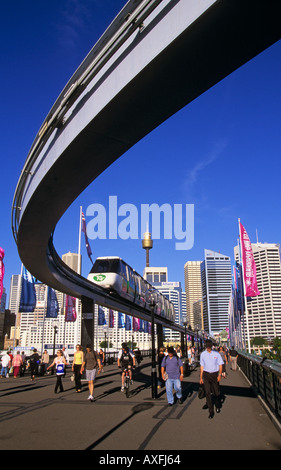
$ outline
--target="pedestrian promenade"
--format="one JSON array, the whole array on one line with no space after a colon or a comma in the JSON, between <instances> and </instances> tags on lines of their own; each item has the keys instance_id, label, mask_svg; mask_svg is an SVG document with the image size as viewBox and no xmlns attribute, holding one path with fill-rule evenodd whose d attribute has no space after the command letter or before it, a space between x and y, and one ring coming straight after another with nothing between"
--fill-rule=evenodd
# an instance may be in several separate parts
<instances>
[{"instance_id":1,"label":"pedestrian promenade","mask_svg":"<svg viewBox=\"0 0 281 470\"><path fill-rule=\"evenodd\" d=\"M95 382L95 401L92 403L87 400L88 394L87 382L83 386L83 390L79 394L75 392L74 383L70 381L71 370L67 370L67 376L63 379L64 393L54 395L55 376L39 377L31 383L29 375L16 379L12 378L0 380L0 450L93 450L106 452L111 450L128 451L154 451L215 450L281 450L281 435L254 394L250 386L240 371L234 372L227 366L228 377L222 380L221 390L225 398L220 414L216 414L212 420L208 419L208 410L202 410L205 400L198 400L199 370L195 370L182 382L183 392L183 404L175 404L171 407L167 406L165 389L159 389L158 399L152 399L150 383L151 363L145 358L134 374L134 381L129 399L120 390L120 372L116 364L104 367L104 371Z\"/></svg>"}]
</instances>

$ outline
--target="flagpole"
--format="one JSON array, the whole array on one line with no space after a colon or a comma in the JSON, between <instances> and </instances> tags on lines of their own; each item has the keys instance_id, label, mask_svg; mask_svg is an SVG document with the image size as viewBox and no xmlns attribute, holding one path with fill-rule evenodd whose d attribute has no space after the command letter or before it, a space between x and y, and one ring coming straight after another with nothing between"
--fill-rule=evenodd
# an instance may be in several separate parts
<instances>
[{"instance_id":1,"label":"flagpole","mask_svg":"<svg viewBox=\"0 0 281 470\"><path fill-rule=\"evenodd\" d=\"M42 343L41 348L41 355L42 357L44 346L42 345L44 345L45 327L46 310L47 306L48 291L48 287L49 286L45 285L44 306L43 321L42 336L42 340L41 338Z\"/></svg>"},{"instance_id":2,"label":"flagpole","mask_svg":"<svg viewBox=\"0 0 281 470\"><path fill-rule=\"evenodd\" d=\"M248 352L251 353L251 352L249 329L248 310L246 292L245 286L244 271L243 260L243 256L241 256L242 274L243 285L244 303L244 308L245 306L244 312L246 319L246 326L247 336L248 348ZM239 233L240 245L241 247L241 229L240 218L238 218L239 229Z\"/></svg>"},{"instance_id":3,"label":"flagpole","mask_svg":"<svg viewBox=\"0 0 281 470\"><path fill-rule=\"evenodd\" d=\"M78 267L77 265L78 274L81 275L81 241L82 221L82 206L80 206L79 219L79 227L78 246ZM80 320L79 309L79 301L76 297L76 302L77 322L75 326L75 337L76 341L75 342L75 346L78 342L79 332L79 324Z\"/></svg>"},{"instance_id":4,"label":"flagpole","mask_svg":"<svg viewBox=\"0 0 281 470\"><path fill-rule=\"evenodd\" d=\"M17 324L17 320L19 312L20 298L22 281L23 267L23 262L21 265L21 271L18 283L17 294L16 306L16 310L15 314L16 314L15 322L15 326L13 342L13 350L15 349L16 333Z\"/></svg>"}]
</instances>

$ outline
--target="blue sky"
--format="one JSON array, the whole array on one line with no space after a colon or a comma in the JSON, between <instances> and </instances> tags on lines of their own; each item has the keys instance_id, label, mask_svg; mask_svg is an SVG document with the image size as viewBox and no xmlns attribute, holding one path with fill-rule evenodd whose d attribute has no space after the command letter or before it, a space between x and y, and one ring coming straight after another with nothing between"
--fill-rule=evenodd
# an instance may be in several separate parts
<instances>
[{"instance_id":1,"label":"blue sky","mask_svg":"<svg viewBox=\"0 0 281 470\"><path fill-rule=\"evenodd\" d=\"M69 251L78 251L79 206L86 213L89 204L99 203L108 208L108 196L117 196L119 205L130 202L140 209L141 204L195 204L195 237L193 249L186 251L175 251L175 240L155 240L150 256L151 266L168 266L170 281L183 281L183 266L187 260L203 260L205 247L233 257L233 248L238 238L238 216L247 230L252 242L256 241L256 229L260 241L280 243L280 238L281 103L281 43L279 42L256 57L176 114L127 152L82 193L62 218L55 231L55 246L60 255ZM122 0L10 0L1 4L0 32L2 45L1 52L1 218L0 245L5 251L5 271L4 285L8 292L12 273L19 273L21 264L11 230L11 206L16 185L29 150L41 124L68 80L98 39L126 2ZM119 255L141 274L145 265L145 254L141 247L141 240L90 240L93 256ZM86 276L91 266L82 242L82 274ZM87 224L92 217L86 217Z\"/></svg>"}]
</instances>

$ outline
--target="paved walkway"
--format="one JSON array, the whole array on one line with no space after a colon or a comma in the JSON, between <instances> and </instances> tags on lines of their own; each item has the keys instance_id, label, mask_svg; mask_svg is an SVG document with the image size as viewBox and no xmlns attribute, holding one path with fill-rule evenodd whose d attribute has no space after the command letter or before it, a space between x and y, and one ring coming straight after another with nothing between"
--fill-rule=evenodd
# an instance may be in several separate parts
<instances>
[{"instance_id":1,"label":"paved walkway","mask_svg":"<svg viewBox=\"0 0 281 470\"><path fill-rule=\"evenodd\" d=\"M105 372L98 377L95 386L95 403L89 402L87 384L83 385L83 393L77 394L70 379L71 372L68 370L64 383L65 393L54 395L55 376L38 377L34 383L27 377L16 379L0 379L0 450L24 449L73 450L125 451L133 450L154 451L215 450L281 450L281 436L240 371L234 372L228 368L228 378L223 380L221 390L226 397L220 414L216 414L213 420L208 419L208 410L201 410L205 400L198 400L197 392L200 372L196 370L183 380L183 405L177 404L171 407L167 406L165 390L161 389L157 400L151 399L150 376L151 364L145 359L135 373L131 394L128 399L120 390L120 372L116 365L105 366Z\"/></svg>"}]
</instances>

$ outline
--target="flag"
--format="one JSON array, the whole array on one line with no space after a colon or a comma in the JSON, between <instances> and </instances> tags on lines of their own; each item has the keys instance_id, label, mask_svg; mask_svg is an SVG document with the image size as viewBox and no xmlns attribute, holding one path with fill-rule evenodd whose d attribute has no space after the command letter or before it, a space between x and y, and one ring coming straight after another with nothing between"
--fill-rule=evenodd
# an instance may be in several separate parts
<instances>
[{"instance_id":1,"label":"flag","mask_svg":"<svg viewBox=\"0 0 281 470\"><path fill-rule=\"evenodd\" d=\"M134 317L133 318L133 330L134 332L138 332L139 330L139 319Z\"/></svg>"},{"instance_id":2,"label":"flag","mask_svg":"<svg viewBox=\"0 0 281 470\"><path fill-rule=\"evenodd\" d=\"M92 258L91 257L92 253L90 245L88 239L86 226L86 222L85 217L83 211L82 213L82 232L84 232L86 248L88 256L92 263L93 264Z\"/></svg>"},{"instance_id":3,"label":"flag","mask_svg":"<svg viewBox=\"0 0 281 470\"><path fill-rule=\"evenodd\" d=\"M139 332L144 332L144 320L139 319Z\"/></svg>"},{"instance_id":4,"label":"flag","mask_svg":"<svg viewBox=\"0 0 281 470\"><path fill-rule=\"evenodd\" d=\"M104 311L100 305L98 308L98 325L101 326L106 324L105 314Z\"/></svg>"},{"instance_id":5,"label":"flag","mask_svg":"<svg viewBox=\"0 0 281 470\"><path fill-rule=\"evenodd\" d=\"M2 297L3 291L3 281L5 270L4 262L3 261L5 253L3 248L0 248L0 302Z\"/></svg>"},{"instance_id":6,"label":"flag","mask_svg":"<svg viewBox=\"0 0 281 470\"><path fill-rule=\"evenodd\" d=\"M110 309L109 312L109 326L110 328L114 328L114 314L113 310Z\"/></svg>"},{"instance_id":7,"label":"flag","mask_svg":"<svg viewBox=\"0 0 281 470\"><path fill-rule=\"evenodd\" d=\"M23 265L22 278L22 283L20 303L19 308L19 312L33 312L36 306L35 278L27 271L27 270Z\"/></svg>"},{"instance_id":8,"label":"flag","mask_svg":"<svg viewBox=\"0 0 281 470\"><path fill-rule=\"evenodd\" d=\"M66 295L65 312L65 322L75 322L77 318L76 307L76 298L68 295Z\"/></svg>"},{"instance_id":9,"label":"flag","mask_svg":"<svg viewBox=\"0 0 281 470\"><path fill-rule=\"evenodd\" d=\"M131 330L132 326L131 321L131 317L128 315L126 315L125 318L125 330Z\"/></svg>"},{"instance_id":10,"label":"flag","mask_svg":"<svg viewBox=\"0 0 281 470\"><path fill-rule=\"evenodd\" d=\"M118 312L118 328L125 328L124 314L120 312Z\"/></svg>"},{"instance_id":11,"label":"flag","mask_svg":"<svg viewBox=\"0 0 281 470\"><path fill-rule=\"evenodd\" d=\"M254 297L260 295L257 284L256 273L256 266L253 255L251 243L248 234L243 226L239 221L240 227L241 250L243 265L243 274L245 286L245 295L248 297Z\"/></svg>"},{"instance_id":12,"label":"flag","mask_svg":"<svg viewBox=\"0 0 281 470\"><path fill-rule=\"evenodd\" d=\"M47 305L46 318L57 318L58 314L59 307L55 290L49 287L47 287L48 291L47 296Z\"/></svg>"}]
</instances>

